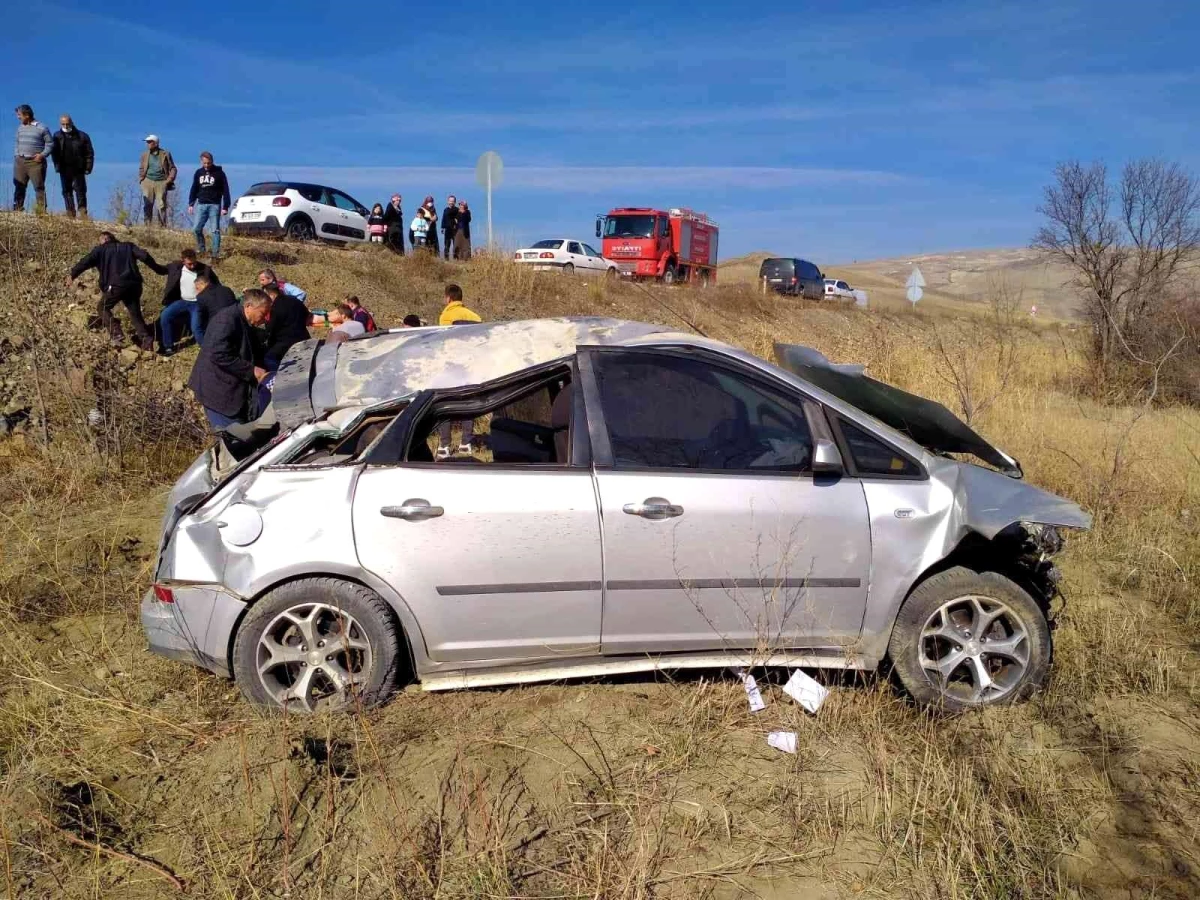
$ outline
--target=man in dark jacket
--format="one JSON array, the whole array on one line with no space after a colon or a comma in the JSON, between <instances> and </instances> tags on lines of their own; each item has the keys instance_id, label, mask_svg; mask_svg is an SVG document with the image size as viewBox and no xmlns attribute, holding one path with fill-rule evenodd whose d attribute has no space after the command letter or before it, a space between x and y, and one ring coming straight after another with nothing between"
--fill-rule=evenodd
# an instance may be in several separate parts
<instances>
[{"instance_id":1,"label":"man in dark jacket","mask_svg":"<svg viewBox=\"0 0 1200 900\"><path fill-rule=\"evenodd\" d=\"M263 365L270 371L277 369L286 352L296 343L302 342L310 339L308 328L312 321L312 315L303 302L281 290L277 283L267 284L264 290L271 301L271 313L265 336L265 347L262 353Z\"/></svg>"},{"instance_id":2,"label":"man in dark jacket","mask_svg":"<svg viewBox=\"0 0 1200 900\"><path fill-rule=\"evenodd\" d=\"M256 398L258 384L269 375L267 371L256 363L254 330L268 323L271 311L271 302L262 290L252 289L246 291L241 304L227 307L219 311L209 324L206 339L187 383L204 409L209 424L215 430L221 430L231 424L248 421L258 414Z\"/></svg>"},{"instance_id":3,"label":"man in dark jacket","mask_svg":"<svg viewBox=\"0 0 1200 900\"><path fill-rule=\"evenodd\" d=\"M443 254L445 259L450 259L453 249L453 244L458 228L458 218L459 212L455 195L448 195L447 204L441 215L441 229L444 241Z\"/></svg>"},{"instance_id":4,"label":"man in dark jacket","mask_svg":"<svg viewBox=\"0 0 1200 900\"><path fill-rule=\"evenodd\" d=\"M68 287L86 270L97 268L102 295L97 309L102 323L108 329L112 343L119 345L124 341L120 323L111 313L117 302L123 303L130 317L138 341L142 349L149 350L153 348L153 338L143 318L140 306L143 282L137 262L141 261L157 274L166 275L168 270L159 264L143 249L131 243L119 241L110 232L101 232L100 243L71 269L68 279Z\"/></svg>"},{"instance_id":5,"label":"man in dark jacket","mask_svg":"<svg viewBox=\"0 0 1200 900\"><path fill-rule=\"evenodd\" d=\"M221 217L226 215L231 204L229 185L222 168L214 164L211 152L205 151L200 154L201 167L195 171L188 199L188 215L194 215L194 230L197 254L204 254L206 250L204 228L208 221L212 220L212 260L219 259Z\"/></svg>"},{"instance_id":6,"label":"man in dark jacket","mask_svg":"<svg viewBox=\"0 0 1200 900\"><path fill-rule=\"evenodd\" d=\"M197 296L196 304L199 308L204 328L207 329L208 325L219 311L228 306L232 306L238 304L238 299L231 289L213 280L207 275L199 275L196 280Z\"/></svg>"},{"instance_id":7,"label":"man in dark jacket","mask_svg":"<svg viewBox=\"0 0 1200 900\"><path fill-rule=\"evenodd\" d=\"M56 170L60 176L62 193L68 217L75 218L77 211L81 218L87 218L87 190L86 177L92 173L94 164L94 152L92 143L88 134L77 129L69 115L62 115L60 119L60 130L54 134L51 154Z\"/></svg>"},{"instance_id":8,"label":"man in dark jacket","mask_svg":"<svg viewBox=\"0 0 1200 900\"><path fill-rule=\"evenodd\" d=\"M171 263L167 267L166 283L162 301L163 308L159 318L161 351L164 356L173 355L178 323L186 317L197 344L202 343L204 322L197 304L198 290L197 281L202 275L211 283L219 283L217 276L210 266L198 261L196 252L189 249L184 249L179 260Z\"/></svg>"},{"instance_id":9,"label":"man in dark jacket","mask_svg":"<svg viewBox=\"0 0 1200 900\"><path fill-rule=\"evenodd\" d=\"M388 204L385 208L383 216L387 230L385 236L385 244L391 249L401 255L404 255L404 232L407 226L405 222L402 207L402 198L400 194L393 194Z\"/></svg>"}]
</instances>

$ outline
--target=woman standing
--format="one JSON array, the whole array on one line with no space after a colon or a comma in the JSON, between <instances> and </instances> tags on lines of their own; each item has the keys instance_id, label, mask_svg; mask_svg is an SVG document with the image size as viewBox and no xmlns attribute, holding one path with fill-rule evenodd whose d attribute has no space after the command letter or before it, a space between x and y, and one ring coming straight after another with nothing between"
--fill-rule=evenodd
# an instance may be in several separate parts
<instances>
[{"instance_id":1,"label":"woman standing","mask_svg":"<svg viewBox=\"0 0 1200 900\"><path fill-rule=\"evenodd\" d=\"M436 257L439 253L439 246L437 234L439 217L433 196L427 195L418 213L428 222L425 246L431 250Z\"/></svg>"},{"instance_id":2,"label":"woman standing","mask_svg":"<svg viewBox=\"0 0 1200 900\"><path fill-rule=\"evenodd\" d=\"M471 214L467 202L463 200L458 202L457 230L454 237L453 255L455 259L464 260L469 260L472 252L470 230Z\"/></svg>"}]
</instances>

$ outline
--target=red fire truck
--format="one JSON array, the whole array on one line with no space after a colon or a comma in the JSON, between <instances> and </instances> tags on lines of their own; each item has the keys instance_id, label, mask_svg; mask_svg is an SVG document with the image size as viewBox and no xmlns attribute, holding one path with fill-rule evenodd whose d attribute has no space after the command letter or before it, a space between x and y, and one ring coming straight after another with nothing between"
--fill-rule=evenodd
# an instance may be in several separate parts
<instances>
[{"instance_id":1,"label":"red fire truck","mask_svg":"<svg viewBox=\"0 0 1200 900\"><path fill-rule=\"evenodd\" d=\"M650 208L617 208L597 218L596 236L603 239L602 255L616 263L621 275L637 279L655 279L667 284L690 281L705 285L716 281L719 226L704 215L685 208L673 208L667 211Z\"/></svg>"}]
</instances>

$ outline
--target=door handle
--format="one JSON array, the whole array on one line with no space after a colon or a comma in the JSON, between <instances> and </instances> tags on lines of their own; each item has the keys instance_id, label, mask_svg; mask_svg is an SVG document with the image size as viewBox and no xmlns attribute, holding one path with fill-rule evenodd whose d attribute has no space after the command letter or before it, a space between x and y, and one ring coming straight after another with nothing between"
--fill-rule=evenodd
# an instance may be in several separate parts
<instances>
[{"instance_id":1,"label":"door handle","mask_svg":"<svg viewBox=\"0 0 1200 900\"><path fill-rule=\"evenodd\" d=\"M380 512L382 516L412 521L421 521L442 516L444 512L444 508L440 506L433 506L423 499L410 499L398 506L387 506L381 507Z\"/></svg>"},{"instance_id":2,"label":"door handle","mask_svg":"<svg viewBox=\"0 0 1200 900\"><path fill-rule=\"evenodd\" d=\"M681 505L671 504L668 500L658 497L651 497L640 503L632 503L624 505L623 509L624 513L652 520L659 520L678 517L683 515L684 509Z\"/></svg>"}]
</instances>

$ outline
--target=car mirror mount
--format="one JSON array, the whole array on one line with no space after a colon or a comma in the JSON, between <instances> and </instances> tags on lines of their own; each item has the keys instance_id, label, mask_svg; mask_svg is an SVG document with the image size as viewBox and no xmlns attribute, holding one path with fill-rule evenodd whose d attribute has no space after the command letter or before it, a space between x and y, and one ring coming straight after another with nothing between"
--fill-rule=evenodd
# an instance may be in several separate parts
<instances>
[{"instance_id":1,"label":"car mirror mount","mask_svg":"<svg viewBox=\"0 0 1200 900\"><path fill-rule=\"evenodd\" d=\"M841 454L837 446L833 441L826 438L818 438L814 444L812 468L814 473L821 474L841 474L845 471Z\"/></svg>"}]
</instances>

